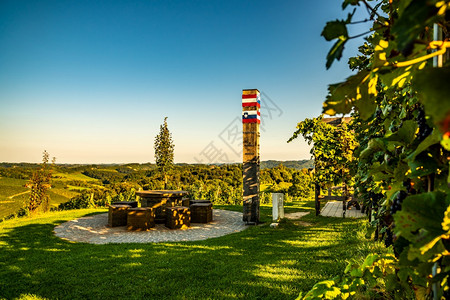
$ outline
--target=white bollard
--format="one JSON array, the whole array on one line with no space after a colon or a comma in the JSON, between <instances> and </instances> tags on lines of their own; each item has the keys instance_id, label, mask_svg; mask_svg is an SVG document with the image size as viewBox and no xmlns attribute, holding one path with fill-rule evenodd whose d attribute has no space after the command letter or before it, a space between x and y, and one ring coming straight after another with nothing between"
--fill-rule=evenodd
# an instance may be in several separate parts
<instances>
[{"instance_id":1,"label":"white bollard","mask_svg":"<svg viewBox=\"0 0 450 300\"><path fill-rule=\"evenodd\" d=\"M284 194L282 193L272 193L272 209L273 221L275 221L275 222L282 218L284 218Z\"/></svg>"}]
</instances>

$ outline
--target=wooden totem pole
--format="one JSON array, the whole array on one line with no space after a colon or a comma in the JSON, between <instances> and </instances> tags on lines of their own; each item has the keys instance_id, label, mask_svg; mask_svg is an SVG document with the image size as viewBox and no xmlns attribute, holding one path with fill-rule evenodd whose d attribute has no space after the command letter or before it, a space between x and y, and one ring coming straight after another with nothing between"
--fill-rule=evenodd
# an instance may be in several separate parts
<instances>
[{"instance_id":1,"label":"wooden totem pole","mask_svg":"<svg viewBox=\"0 0 450 300\"><path fill-rule=\"evenodd\" d=\"M259 224L259 199L260 181L259 183L260 165L259 140L260 134L259 130L260 124L260 92L256 89L250 89L242 91L242 104L243 110L242 114L243 130L243 221L249 224Z\"/></svg>"}]
</instances>

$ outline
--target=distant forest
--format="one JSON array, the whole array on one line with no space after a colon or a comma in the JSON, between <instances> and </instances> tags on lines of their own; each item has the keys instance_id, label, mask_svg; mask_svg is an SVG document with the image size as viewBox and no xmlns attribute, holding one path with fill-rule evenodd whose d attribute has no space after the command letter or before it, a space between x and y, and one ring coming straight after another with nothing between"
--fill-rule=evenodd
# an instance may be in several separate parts
<instances>
[{"instance_id":1,"label":"distant forest","mask_svg":"<svg viewBox=\"0 0 450 300\"><path fill-rule=\"evenodd\" d=\"M290 168L298 170L314 168L314 160L310 159L311 160L300 160L282 161L272 160L262 161L260 165L261 169L272 168L279 166L280 164L288 168Z\"/></svg>"},{"instance_id":2,"label":"distant forest","mask_svg":"<svg viewBox=\"0 0 450 300\"><path fill-rule=\"evenodd\" d=\"M53 165L50 194L52 209L72 209L94 207L103 207L115 201L125 201L136 200L136 191L143 190L155 190L164 189L164 177L157 169L155 164L148 163L144 164L131 163L133 164L107 164L91 165L59 164ZM168 173L168 189L188 191L191 199L208 199L217 204L242 204L242 164L205 165L197 164L175 164ZM260 198L262 203L270 203L271 199L270 192L277 192L285 193L286 200L289 201L299 197L303 198L310 197L312 189L311 175L308 169L312 167L313 162L308 160L300 161L262 161L260 175L261 189ZM0 219L21 208L27 200L27 184L34 171L40 168L40 164L20 163L0 163Z\"/></svg>"}]
</instances>

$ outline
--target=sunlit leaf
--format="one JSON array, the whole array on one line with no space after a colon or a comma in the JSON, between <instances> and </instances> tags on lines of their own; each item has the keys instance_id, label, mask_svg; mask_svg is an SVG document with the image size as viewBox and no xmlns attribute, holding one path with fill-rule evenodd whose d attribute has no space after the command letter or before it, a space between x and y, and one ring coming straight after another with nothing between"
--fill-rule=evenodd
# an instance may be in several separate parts
<instances>
[{"instance_id":1,"label":"sunlit leaf","mask_svg":"<svg viewBox=\"0 0 450 300\"><path fill-rule=\"evenodd\" d=\"M450 231L450 206L448 206L445 212L443 221L442 222L442 226L443 230L448 231Z\"/></svg>"}]
</instances>

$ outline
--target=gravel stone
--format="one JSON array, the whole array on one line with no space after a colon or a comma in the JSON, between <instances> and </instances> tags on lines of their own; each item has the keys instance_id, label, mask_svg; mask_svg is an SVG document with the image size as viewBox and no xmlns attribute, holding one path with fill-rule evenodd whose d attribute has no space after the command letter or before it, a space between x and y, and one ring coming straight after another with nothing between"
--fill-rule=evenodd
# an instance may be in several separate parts
<instances>
[{"instance_id":1,"label":"gravel stone","mask_svg":"<svg viewBox=\"0 0 450 300\"><path fill-rule=\"evenodd\" d=\"M238 212L215 209L213 211L213 221L207 224L199 223L191 223L191 227L184 229L178 229L174 230L166 228L163 224L156 224L156 226L148 231L127 231L126 226L122 227L107 227L108 221L108 213L84 217L70 221L64 223L55 227L54 234L59 237L74 242L81 242L93 244L124 243L148 243L169 242L190 241L205 240L210 238L214 238L241 231L249 227L243 221L243 214Z\"/></svg>"}]
</instances>

